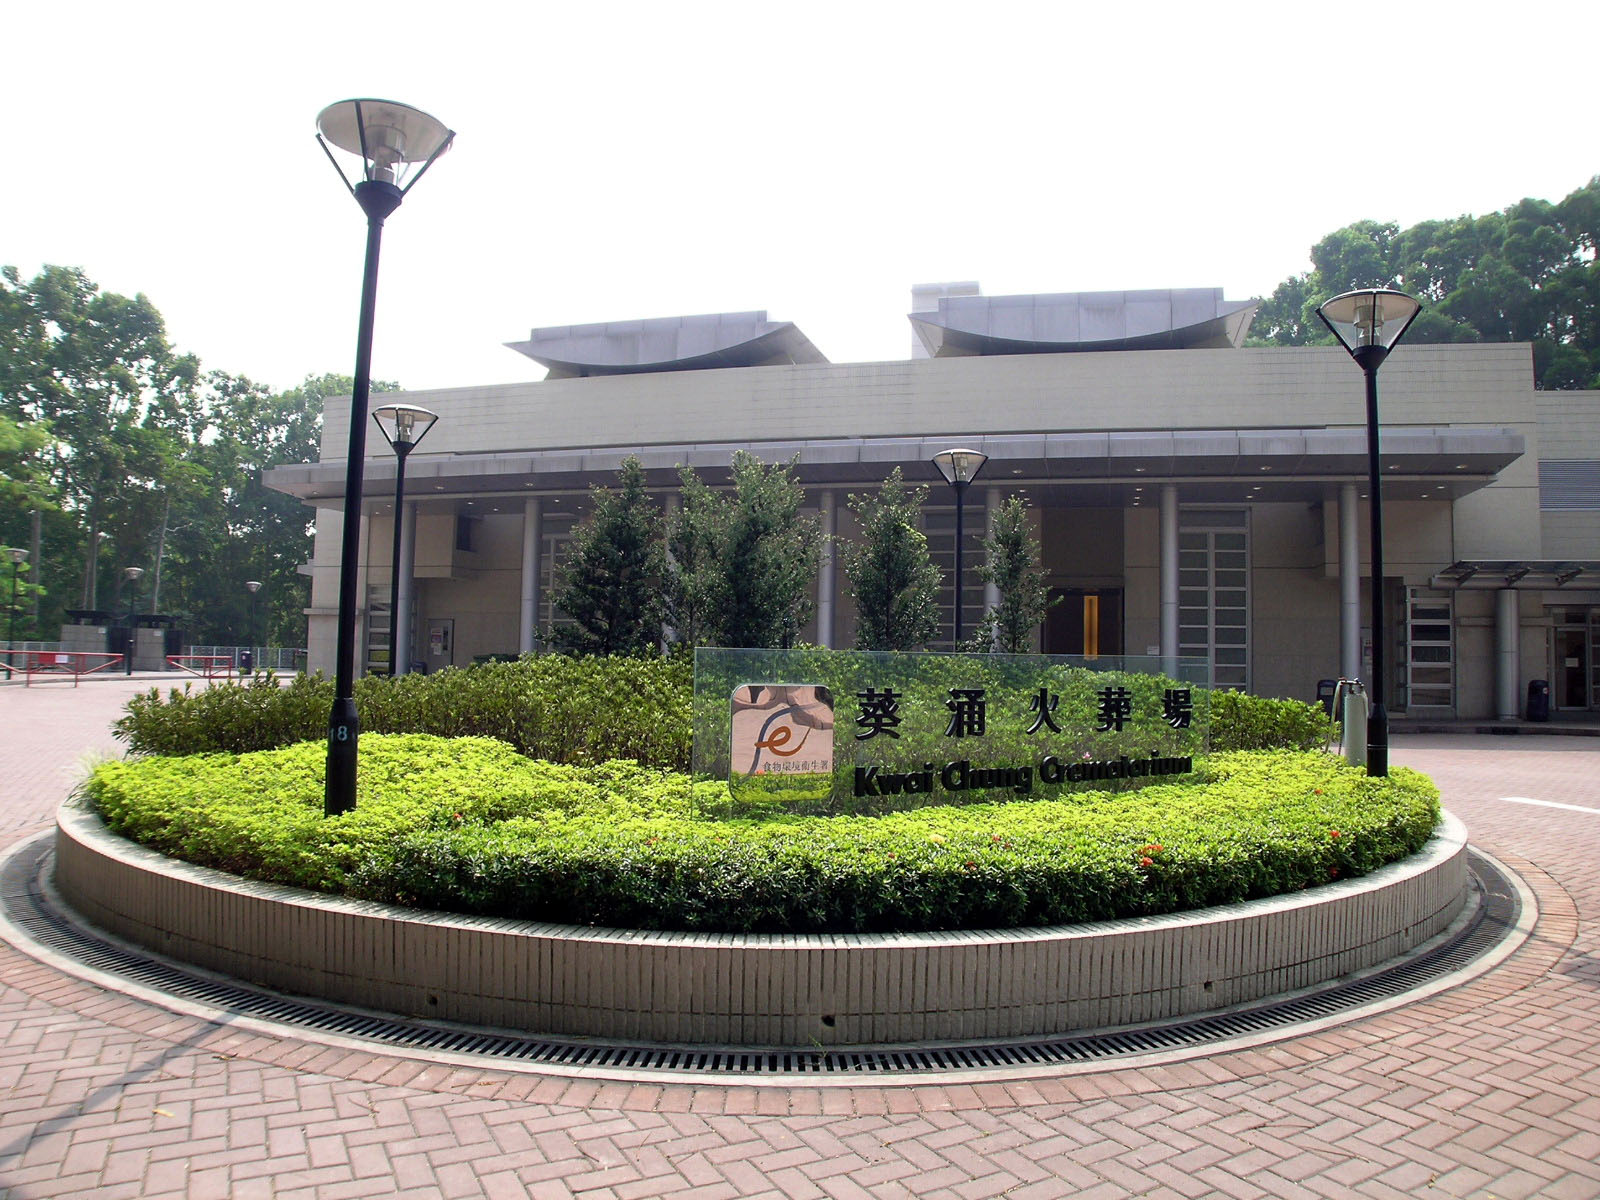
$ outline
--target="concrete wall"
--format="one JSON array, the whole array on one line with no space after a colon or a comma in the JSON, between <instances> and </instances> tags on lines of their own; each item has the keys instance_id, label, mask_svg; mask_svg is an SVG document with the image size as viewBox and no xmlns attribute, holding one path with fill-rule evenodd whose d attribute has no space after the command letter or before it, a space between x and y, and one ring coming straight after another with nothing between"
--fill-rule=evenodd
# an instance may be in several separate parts
<instances>
[{"instance_id":1,"label":"concrete wall","mask_svg":"<svg viewBox=\"0 0 1600 1200\"><path fill-rule=\"evenodd\" d=\"M1446 929L1466 899L1466 829L1449 817L1421 854L1366 876L1287 896L1168 916L1019 930L886 935L728 935L625 931L439 914L350 901L253 882L172 861L109 833L93 814L65 806L58 817L55 882L62 895L80 914L114 934L174 958L286 991L386 1011L553 1034L755 1046L841 1045L1045 1035L1205 1012L1320 983L1390 960Z\"/></svg>"},{"instance_id":2,"label":"concrete wall","mask_svg":"<svg viewBox=\"0 0 1600 1200\"><path fill-rule=\"evenodd\" d=\"M738 441L1057 431L1277 428L1305 425L1364 428L1364 396L1359 373L1339 348L1156 351L957 358L882 363L781 366L560 380L395 394L441 414L420 458L449 453ZM1481 425L1537 428L1529 352L1526 345L1402 346L1383 367L1381 404L1385 426ZM323 461L342 460L348 436L349 405L331 403L326 409L322 445ZM370 460L393 458L382 444L368 447Z\"/></svg>"}]
</instances>

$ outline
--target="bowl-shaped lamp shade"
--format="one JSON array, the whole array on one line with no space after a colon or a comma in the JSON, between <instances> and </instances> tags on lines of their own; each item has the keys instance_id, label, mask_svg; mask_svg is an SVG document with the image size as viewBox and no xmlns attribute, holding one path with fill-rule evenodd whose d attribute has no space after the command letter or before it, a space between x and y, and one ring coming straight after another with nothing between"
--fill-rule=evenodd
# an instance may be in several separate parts
<instances>
[{"instance_id":1,"label":"bowl-shaped lamp shade","mask_svg":"<svg viewBox=\"0 0 1600 1200\"><path fill-rule=\"evenodd\" d=\"M962 448L955 448L937 453L932 460L947 482L952 485L969 483L973 481L987 461L988 456L979 451Z\"/></svg>"},{"instance_id":2,"label":"bowl-shaped lamp shade","mask_svg":"<svg viewBox=\"0 0 1600 1200\"><path fill-rule=\"evenodd\" d=\"M12 563L19 566L27 560L29 553L27 549L19 547L12 547L7 549L7 555Z\"/></svg>"},{"instance_id":3,"label":"bowl-shaped lamp shade","mask_svg":"<svg viewBox=\"0 0 1600 1200\"><path fill-rule=\"evenodd\" d=\"M245 582L245 586L249 592L253 595L258 592L262 585L260 581L250 580Z\"/></svg>"},{"instance_id":4,"label":"bowl-shaped lamp shade","mask_svg":"<svg viewBox=\"0 0 1600 1200\"><path fill-rule=\"evenodd\" d=\"M398 452L403 448L408 451L416 446L439 419L432 411L414 406L395 404L382 406L374 410L373 417L391 446Z\"/></svg>"},{"instance_id":5,"label":"bowl-shaped lamp shade","mask_svg":"<svg viewBox=\"0 0 1600 1200\"><path fill-rule=\"evenodd\" d=\"M1342 294L1323 303L1316 311L1323 321L1352 355L1361 350L1375 347L1386 353L1398 342L1422 308L1420 302L1405 293L1387 289L1363 289Z\"/></svg>"},{"instance_id":6,"label":"bowl-shaped lamp shade","mask_svg":"<svg viewBox=\"0 0 1600 1200\"><path fill-rule=\"evenodd\" d=\"M330 105L319 114L316 125L323 141L362 159L365 180L401 185L406 167L420 163L423 170L449 147L454 135L441 121L417 109L391 101L367 98L347 100ZM422 176L420 169L410 183Z\"/></svg>"},{"instance_id":7,"label":"bowl-shaped lamp shade","mask_svg":"<svg viewBox=\"0 0 1600 1200\"><path fill-rule=\"evenodd\" d=\"M144 573L143 569L135 566L131 566L124 569L124 576L130 582L135 582L141 578Z\"/></svg>"}]
</instances>

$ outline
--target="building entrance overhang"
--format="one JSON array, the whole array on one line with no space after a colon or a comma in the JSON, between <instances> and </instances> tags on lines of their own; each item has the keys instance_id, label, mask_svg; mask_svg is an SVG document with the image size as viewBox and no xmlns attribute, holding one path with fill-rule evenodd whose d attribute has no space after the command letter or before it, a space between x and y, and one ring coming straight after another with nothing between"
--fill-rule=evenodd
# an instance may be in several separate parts
<instances>
[{"instance_id":1,"label":"building entrance overhang","mask_svg":"<svg viewBox=\"0 0 1600 1200\"><path fill-rule=\"evenodd\" d=\"M987 483L1098 490L1127 502L1149 483L1179 482L1205 500L1319 499L1331 485L1366 479L1367 447L1363 428L1318 428L977 434L969 430L929 437L756 441L513 451L479 454L412 455L407 467L408 486L419 495L529 494L585 490L593 484L610 484L625 458L638 457L654 486L677 486L679 464L694 467L710 484L724 482L733 453L746 450L767 462L797 460L800 479L809 487L875 485L899 465L912 480L929 476L932 455L958 441L990 456ZM1485 486L1526 450L1523 434L1509 428L1401 427L1384 430L1382 444L1385 481L1400 499L1453 499ZM273 468L266 479L270 487L321 507L342 506L343 462ZM392 458L372 458L367 465L368 491L379 500L395 472Z\"/></svg>"}]
</instances>

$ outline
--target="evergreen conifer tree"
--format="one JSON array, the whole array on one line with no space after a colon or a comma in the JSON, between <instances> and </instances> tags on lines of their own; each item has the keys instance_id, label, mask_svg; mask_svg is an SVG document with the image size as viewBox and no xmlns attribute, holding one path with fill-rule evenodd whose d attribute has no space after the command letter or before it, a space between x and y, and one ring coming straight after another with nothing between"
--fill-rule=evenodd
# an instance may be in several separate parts
<instances>
[{"instance_id":1,"label":"evergreen conifer tree","mask_svg":"<svg viewBox=\"0 0 1600 1200\"><path fill-rule=\"evenodd\" d=\"M636 457L623 462L617 490L593 487L594 512L576 528L555 604L574 624L556 628L554 638L562 647L581 653L601 654L648 653L654 651L661 634L662 613L661 588L667 571L661 537L662 519L647 497L643 467Z\"/></svg>"},{"instance_id":2,"label":"evergreen conifer tree","mask_svg":"<svg viewBox=\"0 0 1600 1200\"><path fill-rule=\"evenodd\" d=\"M1031 650L1033 635L1050 604L1039 564L1039 554L1030 525L1024 500L1012 495L996 511L989 537L985 539L986 561L979 569L980 578L999 589L1000 605L986 613L975 639L977 645L1005 653L1025 653Z\"/></svg>"},{"instance_id":3,"label":"evergreen conifer tree","mask_svg":"<svg viewBox=\"0 0 1600 1200\"><path fill-rule=\"evenodd\" d=\"M849 495L848 504L857 517L864 538L843 548L843 569L852 586L858 609L857 648L865 650L910 650L920 648L937 636L940 624L938 598L943 576L929 556L927 540L919 527L919 513L929 491L925 485L910 490L904 482L897 466L876 495Z\"/></svg>"}]
</instances>

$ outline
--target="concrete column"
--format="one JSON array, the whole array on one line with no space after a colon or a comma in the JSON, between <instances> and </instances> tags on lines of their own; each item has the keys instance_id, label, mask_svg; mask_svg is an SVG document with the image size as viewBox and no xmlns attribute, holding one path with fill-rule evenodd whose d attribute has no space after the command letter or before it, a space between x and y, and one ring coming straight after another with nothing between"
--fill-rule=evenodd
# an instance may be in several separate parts
<instances>
[{"instance_id":1,"label":"concrete column","mask_svg":"<svg viewBox=\"0 0 1600 1200\"><path fill-rule=\"evenodd\" d=\"M1520 660L1519 656L1520 620L1518 592L1514 589L1506 588L1496 592L1496 716L1503 720L1513 720L1519 715L1520 687Z\"/></svg>"},{"instance_id":2,"label":"concrete column","mask_svg":"<svg viewBox=\"0 0 1600 1200\"><path fill-rule=\"evenodd\" d=\"M1000 486L991 486L986 489L985 538L992 538L994 534L994 525L997 513L1003 502ZM999 588L993 581L986 581L984 592L984 612L992 611L999 607L1001 600Z\"/></svg>"},{"instance_id":3,"label":"concrete column","mask_svg":"<svg viewBox=\"0 0 1600 1200\"><path fill-rule=\"evenodd\" d=\"M401 532L396 612L391 613L391 621L396 632L396 661L390 666L394 676L408 673L413 648L411 616L414 608L415 542L417 507L415 501L404 501L398 518L401 522Z\"/></svg>"},{"instance_id":4,"label":"concrete column","mask_svg":"<svg viewBox=\"0 0 1600 1200\"><path fill-rule=\"evenodd\" d=\"M837 508L836 493L832 490L825 490L820 493L821 534L824 540L820 549L817 588L817 640L823 648L834 649L835 600L836 594L836 558L834 545L837 523Z\"/></svg>"},{"instance_id":5,"label":"concrete column","mask_svg":"<svg viewBox=\"0 0 1600 1200\"><path fill-rule=\"evenodd\" d=\"M1339 530L1340 635L1340 677L1347 679L1359 679L1362 674L1360 592L1361 576L1357 484L1343 484L1338 504Z\"/></svg>"},{"instance_id":6,"label":"concrete column","mask_svg":"<svg viewBox=\"0 0 1600 1200\"><path fill-rule=\"evenodd\" d=\"M1179 645L1179 510L1177 485L1163 483L1160 494L1159 561L1160 599L1160 649L1163 673L1175 677L1178 669Z\"/></svg>"},{"instance_id":7,"label":"concrete column","mask_svg":"<svg viewBox=\"0 0 1600 1200\"><path fill-rule=\"evenodd\" d=\"M542 540L542 514L541 499L537 496L525 498L521 574L521 603L519 621L519 654L533 653L535 647L535 630L540 600L539 594Z\"/></svg>"}]
</instances>

